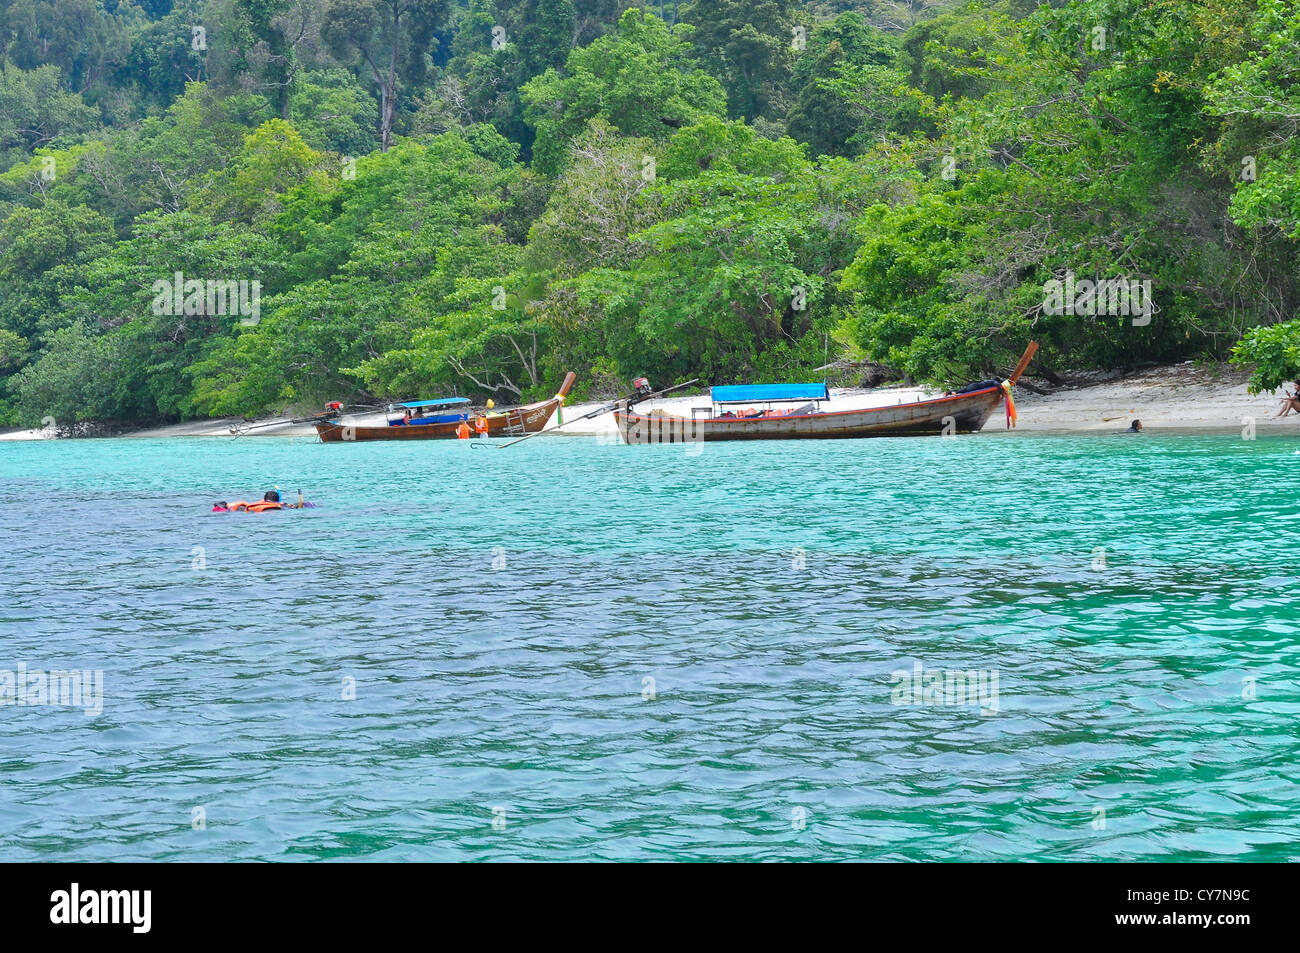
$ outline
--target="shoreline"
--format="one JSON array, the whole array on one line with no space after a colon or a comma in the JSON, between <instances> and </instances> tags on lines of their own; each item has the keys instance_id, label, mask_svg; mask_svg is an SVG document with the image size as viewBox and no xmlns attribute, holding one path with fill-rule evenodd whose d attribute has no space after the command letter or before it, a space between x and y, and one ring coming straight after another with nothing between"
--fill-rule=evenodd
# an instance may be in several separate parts
<instances>
[{"instance_id":1,"label":"shoreline","mask_svg":"<svg viewBox=\"0 0 1300 953\"><path fill-rule=\"evenodd\" d=\"M1257 431L1282 432L1292 427L1300 434L1300 417L1276 418L1281 398L1272 394L1249 395L1246 390L1247 372L1231 369L1197 367L1189 362L1146 369L1129 375L1059 388L1049 395L1037 395L1021 387L1014 393L1019 416L1016 431L1082 433L1123 431L1133 419L1140 419L1147 430L1242 430L1252 418ZM260 427L242 436L302 437L315 435L313 425L292 423L288 417L268 417L245 423L241 418L206 419L148 428L121 435L123 439L182 437L232 437L231 425ZM886 406L942 395L940 390L919 387L897 386L871 389L833 388L824 410L837 411ZM616 428L611 412L581 422L576 419L602 406L602 402L592 401L564 406L562 416L571 421L558 436L610 436ZM690 416L690 408L709 402L705 395L648 400L639 406L648 411L658 410ZM55 439L49 431L29 430L0 433L0 441ZM358 425L383 425L384 414L376 413L348 418ZM986 423L985 432L1004 430L1000 410ZM554 417L546 431L557 429Z\"/></svg>"}]
</instances>

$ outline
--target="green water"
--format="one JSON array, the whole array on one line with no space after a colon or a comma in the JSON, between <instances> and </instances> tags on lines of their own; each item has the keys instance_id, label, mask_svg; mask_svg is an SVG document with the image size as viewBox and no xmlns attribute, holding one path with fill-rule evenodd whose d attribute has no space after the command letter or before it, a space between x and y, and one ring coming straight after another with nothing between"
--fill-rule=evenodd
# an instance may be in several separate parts
<instances>
[{"instance_id":1,"label":"green water","mask_svg":"<svg viewBox=\"0 0 1300 953\"><path fill-rule=\"evenodd\" d=\"M533 440L509 450L475 450L464 442L322 445L302 438L0 442L0 670L102 669L102 713L89 717L70 705L0 705L0 860L421 859L834 859L1285 860L1298 856L1297 578L1289 563L1299 525L1300 440L1232 435L1056 436L991 432L970 437L625 447L583 438ZM900 698L900 676L922 673L982 672L984 707L950 691ZM317 510L259 515L210 513L212 501L255 497L272 484L319 503Z\"/></svg>"}]
</instances>

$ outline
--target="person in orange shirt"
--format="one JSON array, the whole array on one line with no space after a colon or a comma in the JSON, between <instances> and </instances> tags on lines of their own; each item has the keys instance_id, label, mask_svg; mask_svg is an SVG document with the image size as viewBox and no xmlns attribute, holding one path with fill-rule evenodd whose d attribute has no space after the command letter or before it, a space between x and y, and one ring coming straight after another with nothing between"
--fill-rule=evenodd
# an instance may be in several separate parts
<instances>
[{"instance_id":1,"label":"person in orange shirt","mask_svg":"<svg viewBox=\"0 0 1300 953\"><path fill-rule=\"evenodd\" d=\"M485 438L488 436L488 421L484 415L480 414L476 417L475 426L475 430L478 437Z\"/></svg>"},{"instance_id":2,"label":"person in orange shirt","mask_svg":"<svg viewBox=\"0 0 1300 953\"><path fill-rule=\"evenodd\" d=\"M458 439L469 439L471 432L467 419L463 418L456 431Z\"/></svg>"}]
</instances>

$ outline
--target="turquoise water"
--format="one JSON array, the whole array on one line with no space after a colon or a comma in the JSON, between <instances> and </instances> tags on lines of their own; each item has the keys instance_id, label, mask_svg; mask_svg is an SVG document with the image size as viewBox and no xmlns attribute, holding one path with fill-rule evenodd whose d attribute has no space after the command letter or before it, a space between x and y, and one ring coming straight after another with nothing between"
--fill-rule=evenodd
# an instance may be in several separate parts
<instances>
[{"instance_id":1,"label":"turquoise water","mask_svg":"<svg viewBox=\"0 0 1300 953\"><path fill-rule=\"evenodd\" d=\"M475 450L463 442L322 445L302 438L0 442L0 668L103 670L102 713L88 717L71 705L0 705L0 860L429 859L1294 859L1299 853L1300 665L1294 548L1300 521L1298 439L1228 435L1060 436L993 433L964 437L646 447L607 446L588 438L537 439L508 450ZM983 672L983 710L954 689L912 699L899 686L919 661L923 672ZM319 503L317 510L259 515L210 513L212 501L256 497L272 483Z\"/></svg>"}]
</instances>

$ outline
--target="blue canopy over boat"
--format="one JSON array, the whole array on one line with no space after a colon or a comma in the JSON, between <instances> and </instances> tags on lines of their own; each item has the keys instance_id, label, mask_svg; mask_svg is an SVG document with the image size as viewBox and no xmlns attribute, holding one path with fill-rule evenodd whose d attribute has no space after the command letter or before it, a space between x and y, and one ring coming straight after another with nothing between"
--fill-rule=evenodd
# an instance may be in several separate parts
<instances>
[{"instance_id":1,"label":"blue canopy over boat","mask_svg":"<svg viewBox=\"0 0 1300 953\"><path fill-rule=\"evenodd\" d=\"M779 384L739 385L714 386L711 390L712 401L719 404L732 403L751 403L775 401L816 401L829 400L828 386L824 383L783 383Z\"/></svg>"},{"instance_id":2,"label":"blue canopy over boat","mask_svg":"<svg viewBox=\"0 0 1300 953\"><path fill-rule=\"evenodd\" d=\"M414 401L396 404L397 407L414 409L435 406L460 405L471 403L470 399L465 397L453 397L448 398Z\"/></svg>"}]
</instances>

